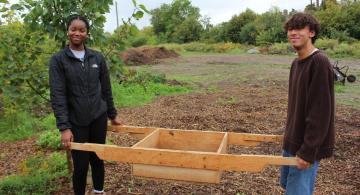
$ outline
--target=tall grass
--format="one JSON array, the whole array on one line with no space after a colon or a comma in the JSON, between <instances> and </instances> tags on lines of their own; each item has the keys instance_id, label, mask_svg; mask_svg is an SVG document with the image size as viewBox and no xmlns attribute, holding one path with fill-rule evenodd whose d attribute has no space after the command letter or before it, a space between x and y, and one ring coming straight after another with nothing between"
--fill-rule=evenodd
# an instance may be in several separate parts
<instances>
[{"instance_id":1,"label":"tall grass","mask_svg":"<svg viewBox=\"0 0 360 195\"><path fill-rule=\"evenodd\" d=\"M18 112L13 112L9 114L3 115L0 119L0 141L13 141L25 139L38 133L45 130L56 129L55 122L55 118L52 113L43 118L38 118L32 115L26 111L16 111Z\"/></svg>"},{"instance_id":2,"label":"tall grass","mask_svg":"<svg viewBox=\"0 0 360 195\"><path fill-rule=\"evenodd\" d=\"M24 111L25 112L15 112L4 116L0 118L0 141L13 141L23 139L28 137L36 133L38 128L37 127L37 119L31 115L29 113Z\"/></svg>"},{"instance_id":3,"label":"tall grass","mask_svg":"<svg viewBox=\"0 0 360 195\"><path fill-rule=\"evenodd\" d=\"M182 93L187 93L191 91L190 87L178 86L172 86L162 83L148 82L144 84L133 83L129 84L122 84L114 83L112 84L114 100L116 107L129 107L140 106L150 102L158 96L163 96Z\"/></svg>"}]
</instances>

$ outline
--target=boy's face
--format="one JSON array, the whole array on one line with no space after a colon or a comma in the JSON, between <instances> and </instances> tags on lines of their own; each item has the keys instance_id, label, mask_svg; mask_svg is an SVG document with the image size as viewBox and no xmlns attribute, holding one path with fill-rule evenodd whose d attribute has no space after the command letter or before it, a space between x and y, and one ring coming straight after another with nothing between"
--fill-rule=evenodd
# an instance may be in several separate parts
<instances>
[{"instance_id":1,"label":"boy's face","mask_svg":"<svg viewBox=\"0 0 360 195\"><path fill-rule=\"evenodd\" d=\"M312 44L311 39L311 38L315 36L315 32L311 31L310 30L308 26L305 27L301 29L295 29L289 30L287 31L287 35L289 42L293 47L296 50L300 50L309 44Z\"/></svg>"}]
</instances>

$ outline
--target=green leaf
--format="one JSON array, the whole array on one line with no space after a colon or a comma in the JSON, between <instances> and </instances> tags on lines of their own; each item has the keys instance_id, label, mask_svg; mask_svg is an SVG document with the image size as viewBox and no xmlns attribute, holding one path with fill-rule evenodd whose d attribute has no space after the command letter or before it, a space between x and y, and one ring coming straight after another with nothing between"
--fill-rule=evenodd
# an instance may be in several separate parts
<instances>
[{"instance_id":1,"label":"green leaf","mask_svg":"<svg viewBox=\"0 0 360 195\"><path fill-rule=\"evenodd\" d=\"M95 18L100 18L102 15L100 12L95 12Z\"/></svg>"},{"instance_id":2,"label":"green leaf","mask_svg":"<svg viewBox=\"0 0 360 195\"><path fill-rule=\"evenodd\" d=\"M19 4L13 4L10 8L13 10L21 10L24 8Z\"/></svg>"},{"instance_id":3,"label":"green leaf","mask_svg":"<svg viewBox=\"0 0 360 195\"><path fill-rule=\"evenodd\" d=\"M148 14L150 14L150 11L146 9L148 8L144 7L146 6L142 4L139 4L139 6L142 10Z\"/></svg>"},{"instance_id":4,"label":"green leaf","mask_svg":"<svg viewBox=\"0 0 360 195\"><path fill-rule=\"evenodd\" d=\"M136 0L132 0L133 5L136 7L137 5Z\"/></svg>"},{"instance_id":5,"label":"green leaf","mask_svg":"<svg viewBox=\"0 0 360 195\"><path fill-rule=\"evenodd\" d=\"M5 3L5 4L10 2L6 1L8 0L0 0L0 3Z\"/></svg>"},{"instance_id":6,"label":"green leaf","mask_svg":"<svg viewBox=\"0 0 360 195\"><path fill-rule=\"evenodd\" d=\"M4 7L0 9L0 12L5 12L9 10L8 8Z\"/></svg>"},{"instance_id":7,"label":"green leaf","mask_svg":"<svg viewBox=\"0 0 360 195\"><path fill-rule=\"evenodd\" d=\"M138 11L134 14L132 15L138 20L142 18L144 14L144 12L140 11Z\"/></svg>"},{"instance_id":8,"label":"green leaf","mask_svg":"<svg viewBox=\"0 0 360 195\"><path fill-rule=\"evenodd\" d=\"M138 30L136 26L135 25L131 25L129 29L130 30L130 34L136 34L134 33L138 31Z\"/></svg>"}]
</instances>

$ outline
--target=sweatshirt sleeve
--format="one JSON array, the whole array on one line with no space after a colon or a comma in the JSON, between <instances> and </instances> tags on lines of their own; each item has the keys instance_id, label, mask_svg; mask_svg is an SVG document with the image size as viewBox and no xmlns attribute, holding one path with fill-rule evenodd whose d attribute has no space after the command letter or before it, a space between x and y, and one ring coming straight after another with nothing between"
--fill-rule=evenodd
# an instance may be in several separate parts
<instances>
[{"instance_id":1,"label":"sweatshirt sleeve","mask_svg":"<svg viewBox=\"0 0 360 195\"><path fill-rule=\"evenodd\" d=\"M56 122L57 128L61 131L67 129L71 129L71 125L69 121L67 96L66 83L64 71L61 67L57 60L55 56L53 56L50 61L49 68L50 93L51 103L54 114L56 118Z\"/></svg>"},{"instance_id":2,"label":"sweatshirt sleeve","mask_svg":"<svg viewBox=\"0 0 360 195\"><path fill-rule=\"evenodd\" d=\"M327 135L329 128L332 115L332 111L333 107L332 98L334 92L333 85L333 72L332 67L327 57L321 55L314 59L311 79L307 93L307 98L305 113L306 113L305 124L306 124L303 143L300 148L296 154L304 160L312 163L316 160L316 156L319 148L324 141Z\"/></svg>"},{"instance_id":3,"label":"sweatshirt sleeve","mask_svg":"<svg viewBox=\"0 0 360 195\"><path fill-rule=\"evenodd\" d=\"M101 68L101 72L100 79L101 85L102 95L107 104L107 114L110 119L114 119L116 117L117 113L116 109L114 105L112 93L111 86L110 78L108 68L105 60L103 56L100 53L101 65L100 63Z\"/></svg>"}]
</instances>

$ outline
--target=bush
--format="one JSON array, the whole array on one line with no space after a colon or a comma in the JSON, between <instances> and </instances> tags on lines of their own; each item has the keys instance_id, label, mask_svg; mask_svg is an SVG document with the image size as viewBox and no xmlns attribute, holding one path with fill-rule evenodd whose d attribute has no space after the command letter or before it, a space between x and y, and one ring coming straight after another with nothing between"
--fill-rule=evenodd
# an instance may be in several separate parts
<instances>
[{"instance_id":1,"label":"bush","mask_svg":"<svg viewBox=\"0 0 360 195\"><path fill-rule=\"evenodd\" d=\"M56 129L56 121L55 117L53 113L52 113L40 119L39 120L39 125L41 129L46 131L49 130Z\"/></svg>"},{"instance_id":2,"label":"bush","mask_svg":"<svg viewBox=\"0 0 360 195\"><path fill-rule=\"evenodd\" d=\"M142 84L150 82L159 83L164 83L166 82L166 78L165 74L154 74L144 71L137 71L129 70L124 77L126 79L121 82L122 83L125 85L132 84Z\"/></svg>"},{"instance_id":3,"label":"bush","mask_svg":"<svg viewBox=\"0 0 360 195\"><path fill-rule=\"evenodd\" d=\"M184 50L192 52L210 52L211 50L210 44L211 46L211 44L202 43L198 42L190 42L192 43L183 44Z\"/></svg>"},{"instance_id":4,"label":"bush","mask_svg":"<svg viewBox=\"0 0 360 195\"><path fill-rule=\"evenodd\" d=\"M333 49L339 45L339 41L336 39L318 39L317 41L316 39L315 46L318 48L324 50L329 49Z\"/></svg>"},{"instance_id":5,"label":"bush","mask_svg":"<svg viewBox=\"0 0 360 195\"><path fill-rule=\"evenodd\" d=\"M8 109L6 109L2 117L1 115L0 122L0 141L14 141L24 139L35 134L36 133L38 129L37 120L31 115L27 112L23 111L12 111Z\"/></svg>"},{"instance_id":6,"label":"bush","mask_svg":"<svg viewBox=\"0 0 360 195\"><path fill-rule=\"evenodd\" d=\"M358 42L353 42L355 43L351 44L353 56L352 57L356 58L360 58L360 41L356 41Z\"/></svg>"},{"instance_id":7,"label":"bush","mask_svg":"<svg viewBox=\"0 0 360 195\"><path fill-rule=\"evenodd\" d=\"M21 174L19 175L8 176L0 181L0 194L6 195L23 194L50 194L60 187L59 185L55 184L54 180L60 177L65 177L67 174L67 167L65 155L62 153L56 152L49 155L51 156L45 157L42 155L37 155L30 158L25 161L21 164Z\"/></svg>"},{"instance_id":8,"label":"bush","mask_svg":"<svg viewBox=\"0 0 360 195\"><path fill-rule=\"evenodd\" d=\"M288 43L276 43L272 45L268 48L268 53L271 54L289 54L294 52L294 51L290 44Z\"/></svg>"},{"instance_id":9,"label":"bush","mask_svg":"<svg viewBox=\"0 0 360 195\"><path fill-rule=\"evenodd\" d=\"M160 47L164 47L169 50L172 50L176 52L183 52L184 50L184 49L183 45L172 43L168 43L166 44L162 44L158 46Z\"/></svg>"},{"instance_id":10,"label":"bush","mask_svg":"<svg viewBox=\"0 0 360 195\"><path fill-rule=\"evenodd\" d=\"M232 43L226 42L228 43L217 43L212 45L212 51L219 53L223 53L228 51L231 50L239 48L241 48L241 45L239 44Z\"/></svg>"},{"instance_id":11,"label":"bush","mask_svg":"<svg viewBox=\"0 0 360 195\"><path fill-rule=\"evenodd\" d=\"M208 43L193 42L185 44L178 45L183 48L184 51L193 52L200 52L211 53L209 52L218 53L223 53L228 52L234 50L242 50L243 48L243 46L241 44L228 42L226 43L214 43L212 44Z\"/></svg>"},{"instance_id":12,"label":"bush","mask_svg":"<svg viewBox=\"0 0 360 195\"><path fill-rule=\"evenodd\" d=\"M330 56L338 58L349 57L353 56L353 50L351 46L350 48L350 45L346 43L342 43L340 44L332 50L326 50L327 52Z\"/></svg>"},{"instance_id":13,"label":"bush","mask_svg":"<svg viewBox=\"0 0 360 195\"><path fill-rule=\"evenodd\" d=\"M131 43L132 47L139 47L147 44L148 41L146 37L136 37Z\"/></svg>"},{"instance_id":14,"label":"bush","mask_svg":"<svg viewBox=\"0 0 360 195\"><path fill-rule=\"evenodd\" d=\"M61 149L61 137L59 131L55 129L55 130L46 131L41 134L40 135L37 141L37 144L42 147L44 148L58 150L56 149Z\"/></svg>"}]
</instances>

